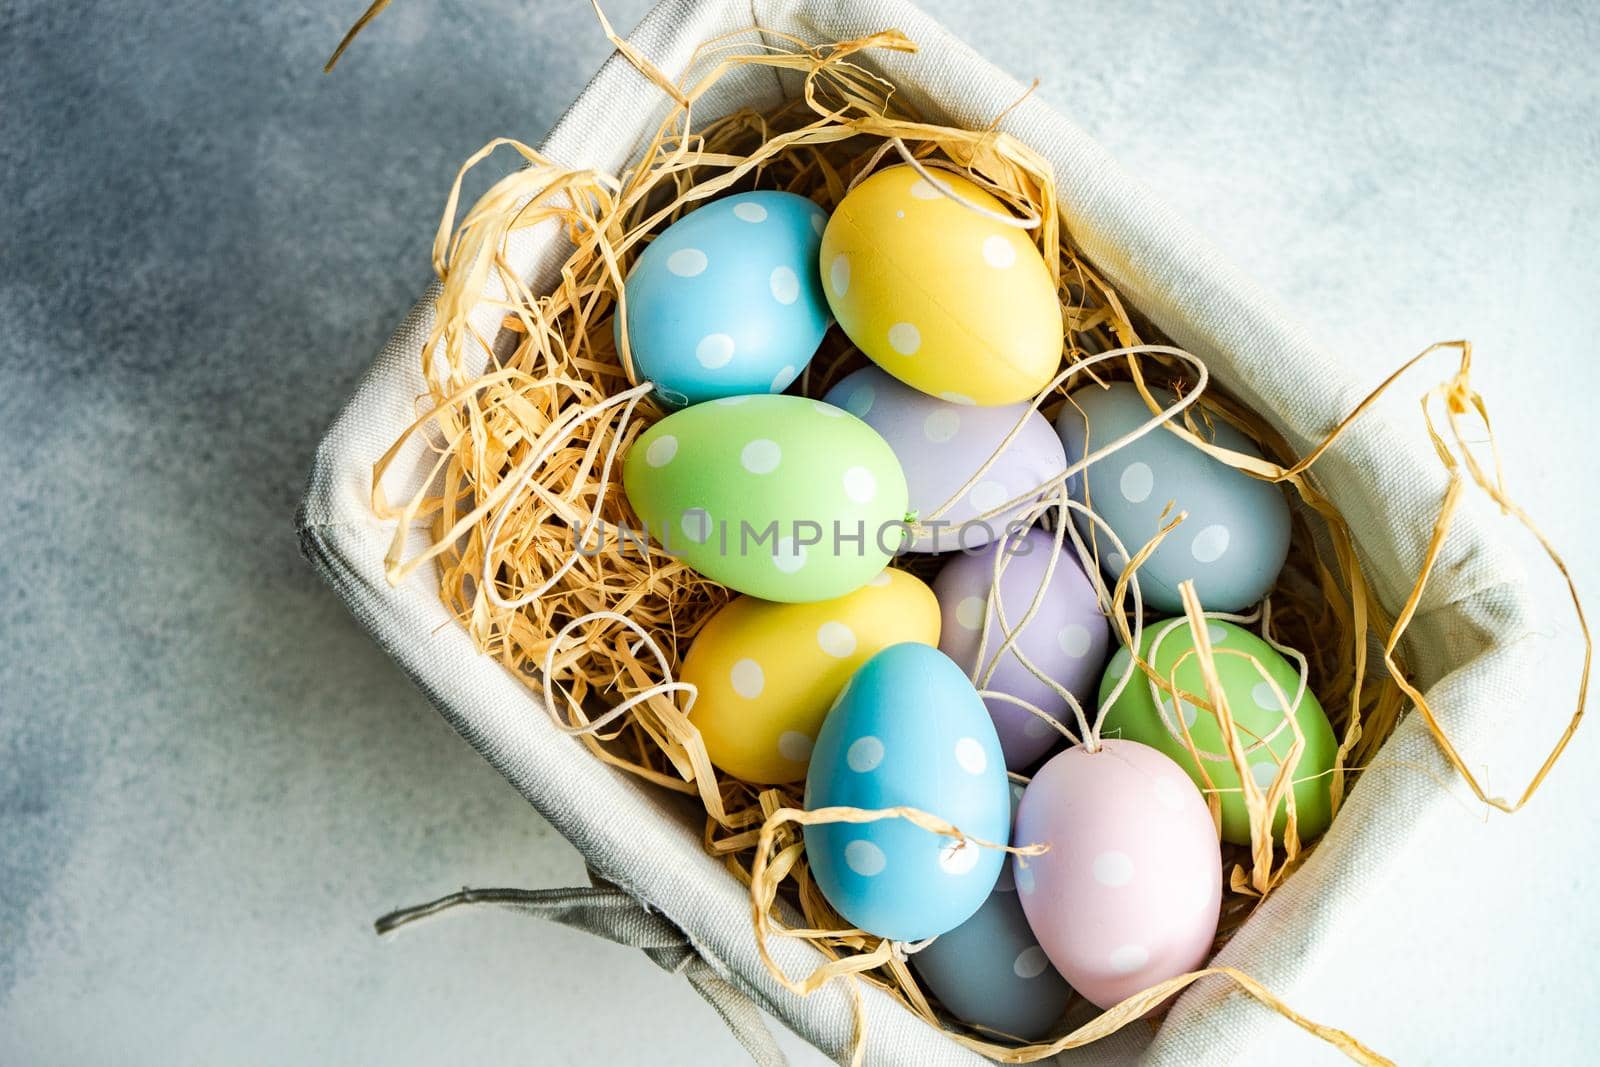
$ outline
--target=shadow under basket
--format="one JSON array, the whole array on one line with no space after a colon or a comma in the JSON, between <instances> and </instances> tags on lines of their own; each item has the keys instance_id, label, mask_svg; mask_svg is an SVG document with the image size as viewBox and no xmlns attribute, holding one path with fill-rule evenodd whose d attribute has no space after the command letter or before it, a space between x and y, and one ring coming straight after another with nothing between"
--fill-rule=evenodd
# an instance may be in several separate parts
<instances>
[{"instance_id":1,"label":"shadow under basket","mask_svg":"<svg viewBox=\"0 0 1600 1067\"><path fill-rule=\"evenodd\" d=\"M584 855L601 888L507 896L499 901L645 948L657 964L686 973L761 1060L776 1056L752 1000L835 1059L848 1060L856 1034L851 990L837 981L802 999L782 988L757 955L748 889L703 847L701 808L605 765L552 724L524 682L484 655L442 602L430 567L391 587L384 566L395 525L372 514L372 466L416 418L416 398L427 393L419 358L433 325L435 286L394 333L319 447L298 520L303 550L356 616L459 732ZM667 0L651 11L629 41L668 77L678 78L701 42L756 26L817 43L852 40L893 27L918 44L916 54L867 50L853 61L893 82L914 111L929 121L976 129L992 123L1050 160L1069 239L1144 321L1204 362L1227 391L1267 419L1295 454L1309 453L1366 394L1335 359L1318 350L1272 303L1064 117L1024 94L1024 86L990 66L917 9L900 1ZM1380 759L1411 772L1363 775L1347 793L1339 816L1305 862L1259 906L1212 962L1241 969L1288 1001L1345 924L1355 921L1392 858L1412 846L1450 799L1438 783L1453 773L1420 716L1406 715L1380 750ZM1531 668L1527 646L1533 615L1514 557L1470 510L1457 517L1402 646L1413 680L1451 735L1467 746L1489 731L1494 707L1513 702ZM1317 481L1351 525L1371 589L1391 613L1405 601L1421 566L1447 480L1421 427L1389 425L1375 412L1351 427L1317 463ZM1137 1024L1061 1057L1061 1063L1236 1063L1278 1016L1218 978L1189 987L1156 1025ZM619 174L656 133L662 92L621 55L613 55L553 129L540 152L565 166ZM867 1064L977 1064L985 1061L923 1022L882 989L863 985ZM748 67L730 73L694 105L697 124L744 107L768 111L802 92L794 72ZM569 247L552 225L514 232L506 256L534 293L550 288ZM805 975L825 961L818 951L793 939L774 938L769 949L788 975ZM418 487L428 472L419 448L389 473L398 493Z\"/></svg>"}]
</instances>

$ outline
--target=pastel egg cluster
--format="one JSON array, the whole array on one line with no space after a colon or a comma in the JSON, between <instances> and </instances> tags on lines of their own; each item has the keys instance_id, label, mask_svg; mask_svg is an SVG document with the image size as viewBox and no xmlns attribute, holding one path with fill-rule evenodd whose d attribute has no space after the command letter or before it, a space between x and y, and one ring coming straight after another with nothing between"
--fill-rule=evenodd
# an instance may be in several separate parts
<instances>
[{"instance_id":1,"label":"pastel egg cluster","mask_svg":"<svg viewBox=\"0 0 1600 1067\"><path fill-rule=\"evenodd\" d=\"M998 220L1007 207L965 177L889 166L857 183L830 218L808 200L782 192L743 193L707 203L670 226L640 256L626 286L628 346L669 414L637 436L623 464L627 502L663 553L739 593L695 635L679 673L697 694L689 717L719 771L761 787L804 781L805 808L899 812L895 817L805 825L805 861L818 890L848 925L893 941L927 941L913 965L947 1010L975 1025L1031 1039L1051 1031L1072 988L1102 1008L1205 961L1218 924L1222 871L1217 832L1198 785L1222 789L1222 837L1248 844L1249 820L1214 716L1193 694L1204 692L1185 619L1177 587L1192 579L1208 612L1237 612L1261 601L1288 554L1289 510L1282 490L1227 466L1167 428L1145 434L1065 480L1065 492L1099 516L1131 555L1178 511L1186 517L1137 571L1146 624L1140 653L1189 697L1156 691L1113 637L1096 577L1115 582L1128 561L1079 510L1039 520L1069 466L1153 419L1145 399L1128 383L1083 385L1064 401L1052 426L1032 401L1061 368L1064 327L1054 277L1027 231ZM1291 799L1301 839L1320 833L1331 816L1326 777L1337 747L1325 715L1283 654L1249 631L1218 619L1206 627L1211 643L1251 653L1216 660L1231 710L1253 740L1247 781L1280 794L1274 830L1283 834ZM820 400L785 395L815 354L832 319L872 363L840 378ZM902 551L948 554L931 587L888 564ZM1261 454L1245 436L1218 420L1199 421L1204 442L1247 455ZM1103 712L1100 743L1067 745ZM1044 854L1006 859L1005 844L1048 846ZM1286 766L1294 731L1306 740L1298 765ZM1026 789L1009 785L1006 771L1034 774ZM940 832L899 814L938 820Z\"/></svg>"}]
</instances>

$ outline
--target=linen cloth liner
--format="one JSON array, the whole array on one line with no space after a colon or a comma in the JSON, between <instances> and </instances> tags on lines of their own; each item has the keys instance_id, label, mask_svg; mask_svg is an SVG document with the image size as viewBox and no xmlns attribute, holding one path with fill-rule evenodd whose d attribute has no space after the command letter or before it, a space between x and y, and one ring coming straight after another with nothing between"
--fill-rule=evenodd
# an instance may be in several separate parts
<instances>
[{"instance_id":1,"label":"linen cloth liner","mask_svg":"<svg viewBox=\"0 0 1600 1067\"><path fill-rule=\"evenodd\" d=\"M615 939L648 946L661 965L690 974L760 1062L776 1062L732 992L752 998L836 1060L849 1056L853 1016L847 987L838 981L804 1000L781 990L756 956L747 890L701 848L699 811L602 764L552 727L533 692L477 650L442 605L429 567L394 589L384 579L383 558L392 527L370 513L371 466L415 417L415 400L427 391L418 364L432 318L435 284L395 331L320 445L298 517L303 551L363 625L462 735L579 849L596 875L617 888L582 889L535 909ZM1006 115L999 127L1043 153L1054 166L1068 235L1124 297L1176 343L1199 355L1229 390L1267 416L1299 453L1321 439L1371 386L1355 382L1269 299L1070 122L1031 96ZM1418 715L1407 715L1381 750L1379 761L1413 769L1365 774L1307 863L1265 902L1216 958L1253 975L1290 1002L1319 955L1380 885L1390 857L1411 846L1445 807L1450 770ZM920 46L915 55L868 51L854 60L886 76L927 119L980 129L1024 94L1021 83L995 69L912 5L894 0L664 0L646 16L629 40L670 77L681 75L698 43L756 25L822 43L897 28ZM1467 505L1458 517L1404 646L1409 665L1445 726L1467 752L1493 727L1493 708L1513 700L1529 670L1533 614L1517 560L1487 528L1481 506ZM1369 580L1388 610L1396 610L1415 579L1446 480L1418 423L1389 424L1375 413L1359 422L1317 463L1316 474L1353 527ZM1182 995L1156 1031L1136 1023L1112 1038L1061 1055L1062 1063L1220 1064L1238 1061L1276 1016L1219 979L1206 979ZM565 165L617 174L650 137L666 108L661 93L615 53L552 130L541 151ZM940 1065L985 1062L933 1030L881 991L867 986L868 1064ZM743 68L726 77L694 107L697 124L740 106L770 108L800 89L793 73ZM512 235L508 257L537 290L549 286L570 246L549 224ZM773 955L792 976L804 974L823 961L819 952L776 938ZM396 463L413 481L421 476L419 444L412 464ZM476 325L491 334L499 313L486 311ZM1361 1035L1359 1020L1329 1020Z\"/></svg>"}]
</instances>

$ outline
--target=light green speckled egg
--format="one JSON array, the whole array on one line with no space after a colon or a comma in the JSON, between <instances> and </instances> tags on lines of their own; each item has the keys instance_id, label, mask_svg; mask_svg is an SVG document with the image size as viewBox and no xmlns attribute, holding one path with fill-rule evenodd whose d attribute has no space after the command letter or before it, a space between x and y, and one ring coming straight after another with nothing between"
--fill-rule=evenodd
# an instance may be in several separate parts
<instances>
[{"instance_id":1,"label":"light green speckled egg","mask_svg":"<svg viewBox=\"0 0 1600 1067\"><path fill-rule=\"evenodd\" d=\"M623 476L627 498L652 539L703 574L738 591L773 602L808 602L844 596L878 575L901 545L908 492L900 464L885 440L866 424L834 405L782 394L724 398L692 406L662 419L637 439L625 460Z\"/></svg>"},{"instance_id":2,"label":"light green speckled egg","mask_svg":"<svg viewBox=\"0 0 1600 1067\"><path fill-rule=\"evenodd\" d=\"M1226 621L1208 620L1217 671L1246 751L1252 776L1265 794L1295 739L1278 698L1248 659L1230 653L1242 652L1257 659L1291 702L1300 683L1297 667L1255 634ZM1317 698L1307 688L1294 711L1306 742L1293 774L1298 836L1304 841L1323 833L1331 819L1331 772L1337 748L1335 735ZM1137 671L1106 715L1102 736L1127 738L1155 747L1178 763L1202 789L1205 781L1182 739L1171 696L1160 690L1161 704L1152 699L1148 678ZM1178 705L1215 788L1220 791L1223 839L1240 845L1250 842L1248 812L1215 715L1183 700ZM1180 690L1203 697L1206 691L1186 618L1175 618L1147 625L1142 634L1143 656L1165 678L1173 679ZM1131 664L1126 648L1117 651L1102 680L1099 700L1103 701ZM1287 814L1287 803L1281 803L1275 815L1273 833L1281 839Z\"/></svg>"}]
</instances>

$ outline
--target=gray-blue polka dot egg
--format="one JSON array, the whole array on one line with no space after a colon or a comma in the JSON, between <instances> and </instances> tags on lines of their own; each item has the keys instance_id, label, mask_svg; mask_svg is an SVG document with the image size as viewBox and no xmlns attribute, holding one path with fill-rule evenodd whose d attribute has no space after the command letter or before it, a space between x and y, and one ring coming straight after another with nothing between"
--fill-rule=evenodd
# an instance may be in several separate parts
<instances>
[{"instance_id":1,"label":"gray-blue polka dot egg","mask_svg":"<svg viewBox=\"0 0 1600 1067\"><path fill-rule=\"evenodd\" d=\"M672 408L724 397L784 391L813 357L832 319L822 288L817 258L827 214L806 198L787 192L760 190L722 198L691 211L661 233L638 258L625 282L628 336L638 378L656 383L658 399ZM622 315L614 327L620 354Z\"/></svg>"},{"instance_id":2,"label":"gray-blue polka dot egg","mask_svg":"<svg viewBox=\"0 0 1600 1067\"><path fill-rule=\"evenodd\" d=\"M968 921L939 937L910 958L921 981L953 1015L967 1023L1033 1042L1047 1036L1065 1011L1071 992L1069 985L1052 966L1028 924L1015 887L1011 865L1007 864L991 895ZM1013 793L1021 793L1021 787L1013 785Z\"/></svg>"},{"instance_id":3,"label":"gray-blue polka dot egg","mask_svg":"<svg viewBox=\"0 0 1600 1067\"><path fill-rule=\"evenodd\" d=\"M1203 607L1213 611L1240 611L1260 601L1275 583L1287 556L1291 517L1283 489L1223 464L1161 427L1098 461L1068 483L1075 500L1089 503L1134 554L1160 529L1162 511L1173 501L1172 514L1187 512L1187 519L1170 533L1137 573L1144 604L1156 612L1174 614L1183 610L1177 586L1191 578ZM1070 464L1141 425L1153 415L1132 383L1114 383L1107 387L1091 385L1075 391L1057 416L1056 425ZM1197 421L1212 444L1259 457L1262 452L1239 431L1216 418ZM1115 579L1126 563L1100 534L1101 567L1108 579ZM1172 394L1153 388L1152 395L1164 406L1172 402ZM1075 520L1086 539L1092 523L1076 512Z\"/></svg>"}]
</instances>

